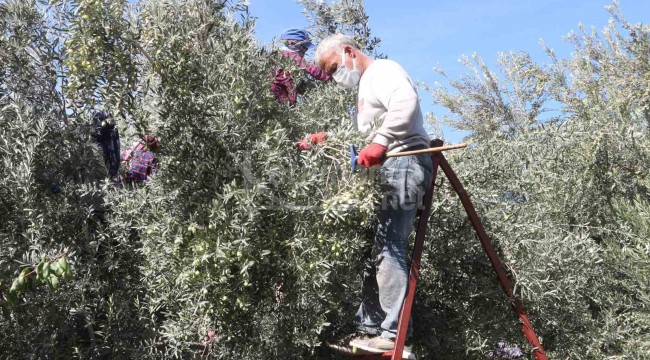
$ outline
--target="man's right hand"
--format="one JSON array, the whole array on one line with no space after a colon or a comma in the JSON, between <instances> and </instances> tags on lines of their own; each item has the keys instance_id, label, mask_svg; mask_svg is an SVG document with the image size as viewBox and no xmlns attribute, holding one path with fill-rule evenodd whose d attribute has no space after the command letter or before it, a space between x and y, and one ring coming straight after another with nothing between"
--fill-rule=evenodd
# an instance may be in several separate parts
<instances>
[{"instance_id":1,"label":"man's right hand","mask_svg":"<svg viewBox=\"0 0 650 360\"><path fill-rule=\"evenodd\" d=\"M381 165L385 158L387 150L387 147L377 143L373 142L367 146L362 149L359 154L357 160L357 164L361 165L367 168L377 165Z\"/></svg>"},{"instance_id":2,"label":"man's right hand","mask_svg":"<svg viewBox=\"0 0 650 360\"><path fill-rule=\"evenodd\" d=\"M301 140L295 143L296 148L301 151L307 150L311 150L313 145L321 143L324 143L327 136L327 132L320 132L318 133L314 133L307 136Z\"/></svg>"}]
</instances>

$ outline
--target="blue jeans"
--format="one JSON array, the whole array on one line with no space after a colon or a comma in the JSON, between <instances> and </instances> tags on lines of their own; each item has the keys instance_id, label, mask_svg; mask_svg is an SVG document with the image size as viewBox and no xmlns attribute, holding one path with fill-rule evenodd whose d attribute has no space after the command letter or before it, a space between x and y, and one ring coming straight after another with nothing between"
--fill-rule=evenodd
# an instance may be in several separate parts
<instances>
[{"instance_id":1,"label":"blue jeans","mask_svg":"<svg viewBox=\"0 0 650 360\"><path fill-rule=\"evenodd\" d=\"M377 215L377 225L372 256L367 260L364 268L361 305L355 316L355 321L359 330L366 333L392 339L396 336L400 312L407 290L409 269L407 255L408 238L413 226L415 217L424 195L432 180L432 159L430 154L387 158L380 171L380 177L384 194ZM411 332L411 324L409 324L409 335Z\"/></svg>"}]
</instances>

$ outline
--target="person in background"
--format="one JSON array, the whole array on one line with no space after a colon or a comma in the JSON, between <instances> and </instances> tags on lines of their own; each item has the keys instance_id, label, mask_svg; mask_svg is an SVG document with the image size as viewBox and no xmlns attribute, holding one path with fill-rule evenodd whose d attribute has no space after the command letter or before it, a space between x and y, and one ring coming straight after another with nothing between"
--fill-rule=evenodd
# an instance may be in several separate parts
<instances>
[{"instance_id":1,"label":"person in background","mask_svg":"<svg viewBox=\"0 0 650 360\"><path fill-rule=\"evenodd\" d=\"M294 106L296 105L298 96L303 93L307 84L315 79L325 82L330 81L331 77L314 64L305 61L305 54L313 45L307 32L301 29L291 28L282 33L280 38L283 42L282 55L288 57L295 61L296 65L303 70L303 74L292 74L291 72L279 67L274 69L274 78L271 85L271 91L279 102Z\"/></svg>"},{"instance_id":2,"label":"person in background","mask_svg":"<svg viewBox=\"0 0 650 360\"><path fill-rule=\"evenodd\" d=\"M296 85L291 73L280 68L275 68L274 79L271 85L272 91L278 101L292 106L296 105L298 95L304 93L304 87L314 79L326 82L331 81L331 76L322 70L315 64L309 63L304 60L306 52L313 47L311 40L307 32L301 29L292 28L285 31L280 37L284 44L282 51L283 55L294 60L299 67L304 70L304 74L301 74L298 85ZM311 134L295 143L296 148L301 151L311 149L311 145L324 142L327 136L325 132Z\"/></svg>"},{"instance_id":3,"label":"person in background","mask_svg":"<svg viewBox=\"0 0 650 360\"><path fill-rule=\"evenodd\" d=\"M159 167L159 161L155 154L156 150L160 148L161 144L153 135L147 134L140 140L133 145L129 150L125 151L121 154L121 162L129 166L124 179L125 183L143 182L147 180L149 176L155 174Z\"/></svg>"},{"instance_id":4,"label":"person in background","mask_svg":"<svg viewBox=\"0 0 650 360\"><path fill-rule=\"evenodd\" d=\"M93 114L92 122L94 129L94 131L92 135L97 145L101 148L106 167L110 178L115 181L118 177L120 161L120 142L119 133L115 123L110 115L109 115L104 112L97 112Z\"/></svg>"}]
</instances>

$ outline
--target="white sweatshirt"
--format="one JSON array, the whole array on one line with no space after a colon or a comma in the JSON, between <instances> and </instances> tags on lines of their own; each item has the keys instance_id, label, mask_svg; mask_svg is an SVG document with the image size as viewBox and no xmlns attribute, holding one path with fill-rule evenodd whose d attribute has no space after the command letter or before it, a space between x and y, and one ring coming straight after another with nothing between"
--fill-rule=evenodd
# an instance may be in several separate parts
<instances>
[{"instance_id":1,"label":"white sweatshirt","mask_svg":"<svg viewBox=\"0 0 650 360\"><path fill-rule=\"evenodd\" d=\"M359 131L369 132L368 140L388 147L388 153L396 153L417 145L429 146L430 139L424 128L423 117L420 107L416 86L402 67L395 61L383 59L373 61L363 74L359 84L356 124Z\"/></svg>"}]
</instances>

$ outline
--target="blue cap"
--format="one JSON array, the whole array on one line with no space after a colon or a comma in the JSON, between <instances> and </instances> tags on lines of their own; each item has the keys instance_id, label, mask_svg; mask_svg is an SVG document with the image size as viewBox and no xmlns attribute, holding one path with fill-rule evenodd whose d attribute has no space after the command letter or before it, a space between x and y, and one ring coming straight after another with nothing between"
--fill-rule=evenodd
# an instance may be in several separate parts
<instances>
[{"instance_id":1,"label":"blue cap","mask_svg":"<svg viewBox=\"0 0 650 360\"><path fill-rule=\"evenodd\" d=\"M280 39L285 40L294 40L299 42L299 43L307 48L311 48L313 45L310 40L309 34L304 30L295 28L291 28L286 30L281 34Z\"/></svg>"}]
</instances>

